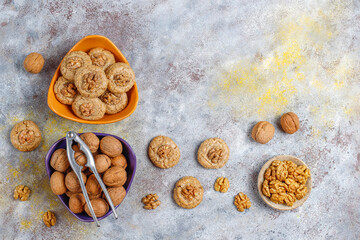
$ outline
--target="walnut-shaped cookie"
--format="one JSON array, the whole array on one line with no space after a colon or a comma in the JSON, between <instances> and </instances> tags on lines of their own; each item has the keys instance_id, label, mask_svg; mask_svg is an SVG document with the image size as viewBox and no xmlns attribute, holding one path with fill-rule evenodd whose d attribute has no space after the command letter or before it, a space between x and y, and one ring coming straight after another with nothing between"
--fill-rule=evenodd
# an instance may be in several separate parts
<instances>
[{"instance_id":1,"label":"walnut-shaped cookie","mask_svg":"<svg viewBox=\"0 0 360 240\"><path fill-rule=\"evenodd\" d=\"M108 88L111 92L116 93L123 93L129 91L133 86L135 82L135 74L131 67L128 64L120 62L118 62L113 64L106 69L106 75L109 80L109 83Z\"/></svg>"},{"instance_id":2,"label":"walnut-shaped cookie","mask_svg":"<svg viewBox=\"0 0 360 240\"><path fill-rule=\"evenodd\" d=\"M55 83L54 88L55 95L59 102L64 103L62 104L70 105L72 104L75 98L78 93L77 89L73 81L71 81L61 76L61 77L58 78Z\"/></svg>"},{"instance_id":3,"label":"walnut-shaped cookie","mask_svg":"<svg viewBox=\"0 0 360 240\"><path fill-rule=\"evenodd\" d=\"M103 69L104 70L114 63L115 63L115 59L113 54L109 51L102 48L94 48L90 50L88 54L89 55L93 65L97 66Z\"/></svg>"},{"instance_id":4,"label":"walnut-shaped cookie","mask_svg":"<svg viewBox=\"0 0 360 240\"><path fill-rule=\"evenodd\" d=\"M90 120L96 120L100 119L105 115L106 107L104 103L98 98L89 98L79 95L75 98L75 99L72 105L72 109L76 116L77 116L83 119Z\"/></svg>"},{"instance_id":5,"label":"walnut-shaped cookie","mask_svg":"<svg viewBox=\"0 0 360 240\"><path fill-rule=\"evenodd\" d=\"M10 135L10 139L13 146L17 149L24 152L31 151L37 148L39 145L41 141L41 133L38 127L33 121L29 120L25 120L21 122L20 122L15 125L11 131Z\"/></svg>"},{"instance_id":6,"label":"walnut-shaped cookie","mask_svg":"<svg viewBox=\"0 0 360 240\"><path fill-rule=\"evenodd\" d=\"M66 55L61 63L60 68L61 73L66 79L70 80L74 80L74 77L77 70L82 67L91 65L92 63L90 56L86 53L82 51L74 51L72 52L71 52Z\"/></svg>"},{"instance_id":7,"label":"walnut-shaped cookie","mask_svg":"<svg viewBox=\"0 0 360 240\"><path fill-rule=\"evenodd\" d=\"M105 103L106 107L106 114L113 114L117 113L121 111L127 106L128 102L128 98L126 93L123 93L115 94L107 90L104 94L100 96L101 101Z\"/></svg>"},{"instance_id":8,"label":"walnut-shaped cookie","mask_svg":"<svg viewBox=\"0 0 360 240\"><path fill-rule=\"evenodd\" d=\"M177 204L181 207L188 209L190 209L194 208L200 204L203 198L204 189L199 181L199 180L194 177L190 176L188 176L181 178L176 184L174 190L174 199Z\"/></svg>"},{"instance_id":9,"label":"walnut-shaped cookie","mask_svg":"<svg viewBox=\"0 0 360 240\"><path fill-rule=\"evenodd\" d=\"M74 78L75 85L79 93L83 96L92 98L101 96L106 90L108 85L108 80L103 70L99 67L91 65L92 66L86 66L81 68L77 70L75 75Z\"/></svg>"},{"instance_id":10,"label":"walnut-shaped cookie","mask_svg":"<svg viewBox=\"0 0 360 240\"><path fill-rule=\"evenodd\" d=\"M158 136L154 138L153 138L150 143L148 149L148 155L151 161L156 167L163 168L170 168L175 166L178 162L180 158L180 151L178 147L174 141L170 138L165 136Z\"/></svg>"},{"instance_id":11,"label":"walnut-shaped cookie","mask_svg":"<svg viewBox=\"0 0 360 240\"><path fill-rule=\"evenodd\" d=\"M229 158L229 153L230 151L225 141L219 138L210 138L206 140L205 140L200 146L198 150L197 157L198 161L203 167L208 168L220 168L224 166L227 162Z\"/></svg>"}]
</instances>

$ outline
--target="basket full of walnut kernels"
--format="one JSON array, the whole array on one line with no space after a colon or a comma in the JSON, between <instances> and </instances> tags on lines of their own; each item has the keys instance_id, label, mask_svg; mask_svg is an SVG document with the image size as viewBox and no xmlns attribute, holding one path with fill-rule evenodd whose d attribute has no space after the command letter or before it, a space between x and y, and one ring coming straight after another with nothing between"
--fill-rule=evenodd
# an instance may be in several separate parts
<instances>
[{"instance_id":1,"label":"basket full of walnut kernels","mask_svg":"<svg viewBox=\"0 0 360 240\"><path fill-rule=\"evenodd\" d=\"M134 153L129 144L125 141L117 136L101 133L85 133L79 136L88 146L94 157L96 168L106 186L113 203L116 208L120 205L129 190L135 173L136 165L136 158ZM52 192L57 195L68 210L81 221L91 222L93 219L86 204L85 199L81 190L79 181L70 166L67 157L65 139L63 138L56 142L50 149L46 157L46 167L50 180L50 184ZM96 216L100 220L111 214L112 212L99 184L94 175L85 165L87 160L85 155L79 149L78 145L74 144L72 147L75 152L75 160L79 165L84 166L82 176L85 183L86 189Z\"/></svg>"}]
</instances>

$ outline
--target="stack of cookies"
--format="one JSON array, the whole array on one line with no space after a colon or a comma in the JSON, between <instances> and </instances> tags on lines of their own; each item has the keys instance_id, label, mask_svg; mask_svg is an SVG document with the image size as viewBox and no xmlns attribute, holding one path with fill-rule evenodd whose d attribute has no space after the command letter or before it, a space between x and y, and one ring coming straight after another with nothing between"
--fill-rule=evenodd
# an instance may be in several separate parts
<instances>
[{"instance_id":1,"label":"stack of cookies","mask_svg":"<svg viewBox=\"0 0 360 240\"><path fill-rule=\"evenodd\" d=\"M74 51L67 54L64 58L60 66L61 75L56 81L54 87L55 97L62 103L68 105L72 105L72 109L75 115L83 119L90 120L98 120L104 117L105 114L115 114L123 110L128 105L128 97L126 93L132 88L135 82L135 74L129 65L125 63L115 61L114 55L110 52L102 48L93 48L88 53L81 51Z\"/></svg>"}]
</instances>

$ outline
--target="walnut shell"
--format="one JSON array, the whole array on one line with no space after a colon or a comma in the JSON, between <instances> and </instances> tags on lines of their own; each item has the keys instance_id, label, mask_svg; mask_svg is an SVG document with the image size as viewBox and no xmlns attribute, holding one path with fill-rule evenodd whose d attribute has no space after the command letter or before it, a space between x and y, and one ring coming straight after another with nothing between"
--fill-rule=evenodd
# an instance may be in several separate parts
<instances>
[{"instance_id":1,"label":"walnut shell","mask_svg":"<svg viewBox=\"0 0 360 240\"><path fill-rule=\"evenodd\" d=\"M123 149L122 146L121 142L117 139L111 136L105 136L107 137L103 137L100 142L100 148L101 152L109 156L110 157L115 157L121 154Z\"/></svg>"},{"instance_id":2,"label":"walnut shell","mask_svg":"<svg viewBox=\"0 0 360 240\"><path fill-rule=\"evenodd\" d=\"M108 211L109 210L109 206L107 202L103 199L102 198L98 198L96 199L92 199L90 202L92 206L95 213L96 217L101 217L105 215ZM87 205L86 203L84 208L86 213L90 216L92 216L90 211Z\"/></svg>"},{"instance_id":3,"label":"walnut shell","mask_svg":"<svg viewBox=\"0 0 360 240\"><path fill-rule=\"evenodd\" d=\"M81 188L80 183L75 173L75 172L72 171L68 173L65 178L65 184L67 189L72 192L76 193L81 192ZM86 183L87 178L85 174L82 172L81 172L84 183Z\"/></svg>"},{"instance_id":4,"label":"walnut shell","mask_svg":"<svg viewBox=\"0 0 360 240\"><path fill-rule=\"evenodd\" d=\"M127 162L126 158L123 154L119 154L121 155L115 157L111 159L111 166L119 166L125 169L127 166Z\"/></svg>"},{"instance_id":5,"label":"walnut shell","mask_svg":"<svg viewBox=\"0 0 360 240\"><path fill-rule=\"evenodd\" d=\"M98 150L100 142L99 138L93 133L89 132L88 133L84 133L80 135L80 137L85 143L89 148L92 153L94 153Z\"/></svg>"},{"instance_id":6,"label":"walnut shell","mask_svg":"<svg viewBox=\"0 0 360 240\"><path fill-rule=\"evenodd\" d=\"M89 176L86 183L86 189L88 193L88 194L93 195L97 195L101 194L102 190L100 185L97 180L94 174L93 174Z\"/></svg>"},{"instance_id":7,"label":"walnut shell","mask_svg":"<svg viewBox=\"0 0 360 240\"><path fill-rule=\"evenodd\" d=\"M96 169L99 172L97 173L102 173L106 171L111 165L111 161L109 157L107 155L103 154L99 154L94 157Z\"/></svg>"},{"instance_id":8,"label":"walnut shell","mask_svg":"<svg viewBox=\"0 0 360 240\"><path fill-rule=\"evenodd\" d=\"M55 150L51 157L50 162L51 167L60 172L64 172L68 169L70 165L67 156L67 151L64 149L60 148L60 149Z\"/></svg>"},{"instance_id":9,"label":"walnut shell","mask_svg":"<svg viewBox=\"0 0 360 240\"><path fill-rule=\"evenodd\" d=\"M78 165L83 166L87 163L87 159L84 153L82 152L75 152L74 155L75 160ZM87 168L85 167L83 167L82 170L83 171Z\"/></svg>"},{"instance_id":10,"label":"walnut shell","mask_svg":"<svg viewBox=\"0 0 360 240\"><path fill-rule=\"evenodd\" d=\"M101 198L102 192L101 192L97 195L89 195L89 199L91 200L94 199Z\"/></svg>"},{"instance_id":11,"label":"walnut shell","mask_svg":"<svg viewBox=\"0 0 360 240\"><path fill-rule=\"evenodd\" d=\"M290 112L283 114L280 120L280 122L281 126L284 131L285 132L291 134L295 133L300 128L300 124L298 116L294 113L293 112Z\"/></svg>"},{"instance_id":12,"label":"walnut shell","mask_svg":"<svg viewBox=\"0 0 360 240\"><path fill-rule=\"evenodd\" d=\"M115 166L110 168L104 173L103 178L103 180L104 184L110 187L118 187L124 185L127 179L127 174L125 170L121 167Z\"/></svg>"},{"instance_id":13,"label":"walnut shell","mask_svg":"<svg viewBox=\"0 0 360 240\"><path fill-rule=\"evenodd\" d=\"M65 193L66 193L67 189L66 190L65 180L65 176L63 173L56 171L51 175L50 180L50 184L52 192L57 195L61 195Z\"/></svg>"},{"instance_id":14,"label":"walnut shell","mask_svg":"<svg viewBox=\"0 0 360 240\"><path fill-rule=\"evenodd\" d=\"M262 143L260 144L265 144L271 140L273 138L275 130L274 126L270 123L266 121L260 121L253 127L252 132L252 138L257 142Z\"/></svg>"},{"instance_id":15,"label":"walnut shell","mask_svg":"<svg viewBox=\"0 0 360 240\"><path fill-rule=\"evenodd\" d=\"M80 213L84 211L84 209L86 201L82 193L78 193L71 195L71 196L69 200L69 206L70 210L74 213Z\"/></svg>"},{"instance_id":16,"label":"walnut shell","mask_svg":"<svg viewBox=\"0 0 360 240\"><path fill-rule=\"evenodd\" d=\"M115 206L119 205L122 202L126 195L126 191L124 187L122 186L118 187L115 187L107 188L107 190L114 205ZM106 200L107 200L105 195L103 192L102 197Z\"/></svg>"},{"instance_id":17,"label":"walnut shell","mask_svg":"<svg viewBox=\"0 0 360 240\"><path fill-rule=\"evenodd\" d=\"M40 72L42 69L44 65L44 59L42 55L38 53L34 52L27 55L27 57L25 59L23 64L26 71L36 74Z\"/></svg>"}]
</instances>

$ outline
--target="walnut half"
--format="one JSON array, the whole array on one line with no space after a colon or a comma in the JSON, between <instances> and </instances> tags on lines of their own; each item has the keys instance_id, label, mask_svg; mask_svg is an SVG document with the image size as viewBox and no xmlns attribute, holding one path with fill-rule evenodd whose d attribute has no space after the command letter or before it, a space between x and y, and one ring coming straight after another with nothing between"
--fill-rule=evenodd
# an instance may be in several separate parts
<instances>
[{"instance_id":1,"label":"walnut half","mask_svg":"<svg viewBox=\"0 0 360 240\"><path fill-rule=\"evenodd\" d=\"M15 200L20 199L21 201L25 201L27 200L29 196L31 191L30 190L27 186L22 185L18 185L15 189L14 191L14 195L13 196Z\"/></svg>"},{"instance_id":2,"label":"walnut half","mask_svg":"<svg viewBox=\"0 0 360 240\"><path fill-rule=\"evenodd\" d=\"M43 215L43 220L44 224L48 227L54 226L56 223L56 218L53 212L49 211L47 212Z\"/></svg>"},{"instance_id":3,"label":"walnut half","mask_svg":"<svg viewBox=\"0 0 360 240\"><path fill-rule=\"evenodd\" d=\"M229 186L229 182L228 178L224 177L218 177L214 185L214 189L217 191L224 193L228 191Z\"/></svg>"},{"instance_id":4,"label":"walnut half","mask_svg":"<svg viewBox=\"0 0 360 240\"><path fill-rule=\"evenodd\" d=\"M148 210L152 210L157 208L161 203L158 199L159 198L157 194L148 194L148 195L142 198L142 203L144 203L144 208Z\"/></svg>"},{"instance_id":5,"label":"walnut half","mask_svg":"<svg viewBox=\"0 0 360 240\"><path fill-rule=\"evenodd\" d=\"M244 193L240 192L235 197L234 203L238 210L238 211L242 212L246 209L250 208L251 207L251 203L249 198Z\"/></svg>"}]
</instances>

